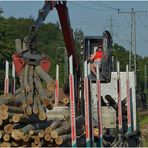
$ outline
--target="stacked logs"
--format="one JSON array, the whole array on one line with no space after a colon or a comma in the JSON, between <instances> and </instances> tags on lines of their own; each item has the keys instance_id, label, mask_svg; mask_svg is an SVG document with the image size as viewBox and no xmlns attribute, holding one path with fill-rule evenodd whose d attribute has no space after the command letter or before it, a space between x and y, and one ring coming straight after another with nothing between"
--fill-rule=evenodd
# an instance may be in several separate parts
<instances>
[{"instance_id":1,"label":"stacked logs","mask_svg":"<svg viewBox=\"0 0 148 148\"><path fill-rule=\"evenodd\" d=\"M47 119L43 121L42 121L35 115L27 116L24 112L23 107L17 107L4 104L0 105L0 146L3 147L12 147L25 146L29 147L40 146L59 146L63 145L67 146L71 140L70 129L71 129L69 120L64 118L63 119L59 117L54 118L50 118L50 117L47 112Z\"/></svg>"},{"instance_id":2,"label":"stacked logs","mask_svg":"<svg viewBox=\"0 0 148 148\"><path fill-rule=\"evenodd\" d=\"M34 146L59 146L66 145L70 146L69 142L71 141L70 130L71 130L70 125L70 120L69 115L70 117L69 109L68 107L54 107L54 86L55 84L53 79L44 71L40 65L30 65L26 63L21 71L18 76L20 81L20 88L16 90L15 96L11 95L6 96L4 95L0 96L0 147L16 147L25 146L29 147ZM16 42L16 50L18 54L22 51L27 49L24 43L22 49L21 42L18 38L15 42ZM64 101L59 103L62 106L68 105L69 101L68 99L64 99Z\"/></svg>"}]
</instances>

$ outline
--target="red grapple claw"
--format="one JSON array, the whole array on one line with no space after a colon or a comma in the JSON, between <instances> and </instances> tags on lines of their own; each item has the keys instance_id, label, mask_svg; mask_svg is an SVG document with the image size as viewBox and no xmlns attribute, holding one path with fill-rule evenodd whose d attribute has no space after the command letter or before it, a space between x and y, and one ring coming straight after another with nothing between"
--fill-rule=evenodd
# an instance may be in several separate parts
<instances>
[{"instance_id":1,"label":"red grapple claw","mask_svg":"<svg viewBox=\"0 0 148 148\"><path fill-rule=\"evenodd\" d=\"M13 54L12 58L14 63L15 68L17 75L19 75L25 64L24 60L17 54Z\"/></svg>"},{"instance_id":2,"label":"red grapple claw","mask_svg":"<svg viewBox=\"0 0 148 148\"><path fill-rule=\"evenodd\" d=\"M46 73L47 72L48 72L51 66L51 63L49 59L43 59L40 61L40 65Z\"/></svg>"}]
</instances>

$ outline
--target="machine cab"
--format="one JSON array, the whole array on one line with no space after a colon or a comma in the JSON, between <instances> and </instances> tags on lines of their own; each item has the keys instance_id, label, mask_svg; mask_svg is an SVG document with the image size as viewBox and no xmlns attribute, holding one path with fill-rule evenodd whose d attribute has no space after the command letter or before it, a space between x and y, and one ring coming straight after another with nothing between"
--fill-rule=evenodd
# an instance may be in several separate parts
<instances>
[{"instance_id":1,"label":"machine cab","mask_svg":"<svg viewBox=\"0 0 148 148\"><path fill-rule=\"evenodd\" d=\"M112 38L109 32L108 31L104 31L102 36L85 36L84 45L85 43L84 52L84 60L87 60L90 56L92 54L95 52L98 46L98 45L102 45L102 58L100 66L100 78L101 82L105 82L106 83L110 82L111 78L112 64ZM96 80L96 76L91 72L91 77L92 81L95 81Z\"/></svg>"}]
</instances>

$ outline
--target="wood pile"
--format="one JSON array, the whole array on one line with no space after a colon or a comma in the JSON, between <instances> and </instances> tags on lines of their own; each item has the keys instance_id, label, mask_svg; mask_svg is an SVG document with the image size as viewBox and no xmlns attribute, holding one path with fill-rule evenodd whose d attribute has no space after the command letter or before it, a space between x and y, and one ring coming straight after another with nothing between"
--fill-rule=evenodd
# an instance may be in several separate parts
<instances>
[{"instance_id":1,"label":"wood pile","mask_svg":"<svg viewBox=\"0 0 148 148\"><path fill-rule=\"evenodd\" d=\"M25 65L18 76L20 81L20 88L16 90L15 96L11 95L4 95L0 96L0 147L16 147L25 146L29 147L44 146L61 146L65 144L70 146L71 137L70 118L69 107L63 107L69 104L69 99L65 98L63 103L61 100L58 104L62 107L54 107L54 102L53 97L54 95L55 83L48 73L44 71L40 65L28 65L26 62ZM24 50L26 48L24 44L21 50L21 41L16 39L16 47L17 53Z\"/></svg>"}]
</instances>

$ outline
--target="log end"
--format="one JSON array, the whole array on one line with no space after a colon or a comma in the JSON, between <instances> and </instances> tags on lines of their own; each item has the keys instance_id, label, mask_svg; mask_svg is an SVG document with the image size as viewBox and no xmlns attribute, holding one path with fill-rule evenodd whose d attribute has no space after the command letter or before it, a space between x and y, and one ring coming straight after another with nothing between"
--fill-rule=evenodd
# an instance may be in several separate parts
<instances>
[{"instance_id":1,"label":"log end","mask_svg":"<svg viewBox=\"0 0 148 148\"><path fill-rule=\"evenodd\" d=\"M12 138L14 138L16 140L21 140L23 138L24 134L22 131L18 130L16 130L16 129L12 131Z\"/></svg>"},{"instance_id":2,"label":"log end","mask_svg":"<svg viewBox=\"0 0 148 148\"><path fill-rule=\"evenodd\" d=\"M45 132L43 130L39 132L38 135L40 138L43 138L45 134Z\"/></svg>"},{"instance_id":3,"label":"log end","mask_svg":"<svg viewBox=\"0 0 148 148\"><path fill-rule=\"evenodd\" d=\"M9 111L8 110L8 106L4 104L0 105L0 111L5 112Z\"/></svg>"},{"instance_id":4,"label":"log end","mask_svg":"<svg viewBox=\"0 0 148 148\"><path fill-rule=\"evenodd\" d=\"M5 133L11 134L13 130L13 127L15 127L11 124L7 124L9 125L4 126L4 129Z\"/></svg>"},{"instance_id":5,"label":"log end","mask_svg":"<svg viewBox=\"0 0 148 148\"><path fill-rule=\"evenodd\" d=\"M98 137L99 135L99 129L98 128L94 128L94 137Z\"/></svg>"},{"instance_id":6,"label":"log end","mask_svg":"<svg viewBox=\"0 0 148 148\"><path fill-rule=\"evenodd\" d=\"M18 123L20 121L20 117L19 114L15 114L14 116L13 114L12 120L14 123Z\"/></svg>"},{"instance_id":7,"label":"log end","mask_svg":"<svg viewBox=\"0 0 148 148\"><path fill-rule=\"evenodd\" d=\"M50 141L51 137L51 135L50 134L46 134L44 138L46 142L47 141Z\"/></svg>"},{"instance_id":8,"label":"log end","mask_svg":"<svg viewBox=\"0 0 148 148\"><path fill-rule=\"evenodd\" d=\"M3 111L2 113L1 111L1 118L2 120L6 120L8 117L8 112Z\"/></svg>"},{"instance_id":9,"label":"log end","mask_svg":"<svg viewBox=\"0 0 148 148\"><path fill-rule=\"evenodd\" d=\"M56 138L58 137L58 132L57 132L54 130L53 132L52 130L51 137L55 139Z\"/></svg>"},{"instance_id":10,"label":"log end","mask_svg":"<svg viewBox=\"0 0 148 148\"><path fill-rule=\"evenodd\" d=\"M58 136L55 140L55 141L57 145L61 145L63 142L63 140L61 136Z\"/></svg>"},{"instance_id":11,"label":"log end","mask_svg":"<svg viewBox=\"0 0 148 148\"><path fill-rule=\"evenodd\" d=\"M54 81L51 81L47 83L47 89L52 92L55 90L55 85Z\"/></svg>"},{"instance_id":12,"label":"log end","mask_svg":"<svg viewBox=\"0 0 148 148\"><path fill-rule=\"evenodd\" d=\"M52 132L52 128L51 127L47 127L45 130L46 133L49 134Z\"/></svg>"}]
</instances>

